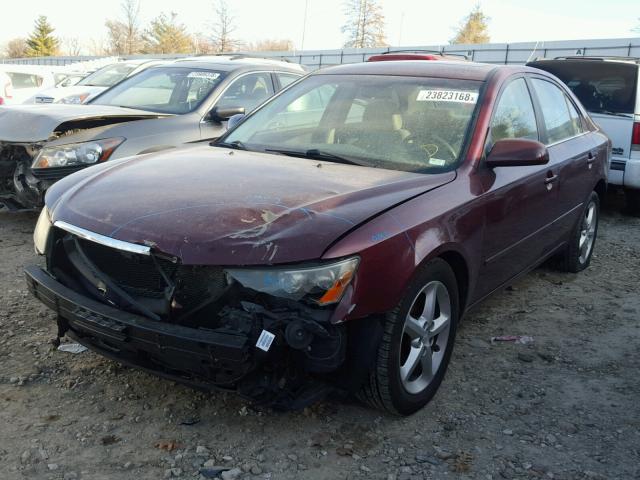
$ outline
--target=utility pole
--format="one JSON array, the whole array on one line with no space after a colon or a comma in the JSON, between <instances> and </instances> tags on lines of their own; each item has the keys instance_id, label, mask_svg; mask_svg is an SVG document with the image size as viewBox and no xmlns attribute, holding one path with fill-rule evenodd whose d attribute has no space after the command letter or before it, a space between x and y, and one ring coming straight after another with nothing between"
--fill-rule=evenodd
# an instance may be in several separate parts
<instances>
[{"instance_id":1,"label":"utility pole","mask_svg":"<svg viewBox=\"0 0 640 480\"><path fill-rule=\"evenodd\" d=\"M301 40L300 50L304 50L305 36L306 32L307 20L308 8L309 0L305 0L304 16L303 21L302 39Z\"/></svg>"}]
</instances>

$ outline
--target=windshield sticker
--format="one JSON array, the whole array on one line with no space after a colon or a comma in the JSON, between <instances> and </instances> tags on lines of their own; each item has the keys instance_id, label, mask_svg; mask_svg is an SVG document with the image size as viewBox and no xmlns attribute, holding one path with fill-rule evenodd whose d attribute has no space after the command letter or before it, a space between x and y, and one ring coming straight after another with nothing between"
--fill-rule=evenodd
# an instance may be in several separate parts
<instances>
[{"instance_id":1,"label":"windshield sticker","mask_svg":"<svg viewBox=\"0 0 640 480\"><path fill-rule=\"evenodd\" d=\"M190 72L187 76L187 78L198 78L214 80L218 78L220 74L215 72L199 71L193 71L195 72Z\"/></svg>"},{"instance_id":2,"label":"windshield sticker","mask_svg":"<svg viewBox=\"0 0 640 480\"><path fill-rule=\"evenodd\" d=\"M428 162L430 165L439 166L444 166L446 165L446 161L442 159L432 158L431 157L428 161Z\"/></svg>"},{"instance_id":3,"label":"windshield sticker","mask_svg":"<svg viewBox=\"0 0 640 480\"><path fill-rule=\"evenodd\" d=\"M438 102L450 102L476 104L478 97L478 93L473 91L451 90L434 90L431 89L427 90L420 90L416 99L417 101Z\"/></svg>"}]
</instances>

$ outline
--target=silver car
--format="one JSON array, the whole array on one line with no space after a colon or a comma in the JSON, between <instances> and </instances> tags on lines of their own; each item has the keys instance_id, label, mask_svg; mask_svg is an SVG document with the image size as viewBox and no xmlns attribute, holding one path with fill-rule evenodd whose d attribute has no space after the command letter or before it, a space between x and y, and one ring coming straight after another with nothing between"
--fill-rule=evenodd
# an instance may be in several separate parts
<instances>
[{"instance_id":1,"label":"silver car","mask_svg":"<svg viewBox=\"0 0 640 480\"><path fill-rule=\"evenodd\" d=\"M11 209L33 209L42 205L44 193L51 184L75 171L109 160L172 148L191 143L215 140L226 130L227 120L234 115L249 112L282 88L304 75L302 66L287 63L238 56L190 59L148 69L119 83L84 105L22 105L0 111L0 203Z\"/></svg>"}]
</instances>

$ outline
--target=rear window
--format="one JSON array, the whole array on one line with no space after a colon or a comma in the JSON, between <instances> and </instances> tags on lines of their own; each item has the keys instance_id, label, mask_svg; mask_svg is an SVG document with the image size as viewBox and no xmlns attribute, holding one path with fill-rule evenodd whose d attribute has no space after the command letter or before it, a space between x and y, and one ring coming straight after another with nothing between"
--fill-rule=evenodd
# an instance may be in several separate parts
<instances>
[{"instance_id":1,"label":"rear window","mask_svg":"<svg viewBox=\"0 0 640 480\"><path fill-rule=\"evenodd\" d=\"M596 113L634 113L636 101L638 74L638 65L627 63L600 61L561 60L552 62L532 62L527 65L544 70L555 75L568 86L588 111Z\"/></svg>"},{"instance_id":2,"label":"rear window","mask_svg":"<svg viewBox=\"0 0 640 480\"><path fill-rule=\"evenodd\" d=\"M36 75L32 74L11 72L5 72L11 79L12 85L14 89L36 88L41 86L43 82L43 77Z\"/></svg>"}]
</instances>

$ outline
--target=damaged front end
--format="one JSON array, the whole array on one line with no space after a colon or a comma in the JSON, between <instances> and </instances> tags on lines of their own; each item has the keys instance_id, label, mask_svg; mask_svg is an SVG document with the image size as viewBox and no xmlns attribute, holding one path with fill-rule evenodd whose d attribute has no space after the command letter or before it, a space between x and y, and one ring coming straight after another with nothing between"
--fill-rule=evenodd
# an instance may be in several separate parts
<instances>
[{"instance_id":1,"label":"damaged front end","mask_svg":"<svg viewBox=\"0 0 640 480\"><path fill-rule=\"evenodd\" d=\"M38 208L43 204L44 194L50 185L46 180L35 176L31 169L31 165L41 148L42 144L31 144L0 142L0 204L5 206L10 210L21 210Z\"/></svg>"},{"instance_id":2,"label":"damaged front end","mask_svg":"<svg viewBox=\"0 0 640 480\"><path fill-rule=\"evenodd\" d=\"M36 239L37 249L47 251L47 272L35 266L26 270L28 285L33 294L58 313L59 336L66 334L108 357L179 381L206 388L232 389L258 403L284 409L301 408L319 399L335 386L336 372L344 366L347 353L347 326L336 321L336 316L346 315L348 309L340 299L349 295L349 284L357 266L357 260L348 259L323 269L312 266L303 270L314 280L305 282L297 270L286 270L288 276L274 274L272 270L262 272L218 267L182 265L178 258L162 255L149 246L130 244L93 234L60 222L46 232L46 241ZM333 278L325 278L330 270Z\"/></svg>"}]
</instances>

